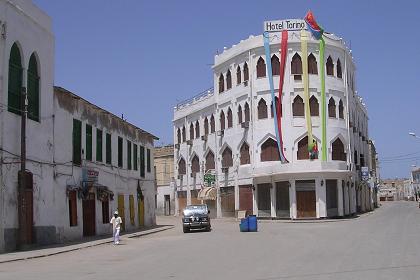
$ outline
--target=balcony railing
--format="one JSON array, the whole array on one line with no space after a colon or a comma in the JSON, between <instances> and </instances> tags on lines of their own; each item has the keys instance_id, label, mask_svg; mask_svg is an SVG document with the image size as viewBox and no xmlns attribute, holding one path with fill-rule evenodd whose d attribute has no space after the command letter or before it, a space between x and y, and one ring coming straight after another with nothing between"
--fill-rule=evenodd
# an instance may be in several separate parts
<instances>
[{"instance_id":1,"label":"balcony railing","mask_svg":"<svg viewBox=\"0 0 420 280\"><path fill-rule=\"evenodd\" d=\"M196 102L204 99L214 94L214 88L210 88L198 94L193 97L186 100L180 102L176 105L175 109L178 110L183 108Z\"/></svg>"}]
</instances>

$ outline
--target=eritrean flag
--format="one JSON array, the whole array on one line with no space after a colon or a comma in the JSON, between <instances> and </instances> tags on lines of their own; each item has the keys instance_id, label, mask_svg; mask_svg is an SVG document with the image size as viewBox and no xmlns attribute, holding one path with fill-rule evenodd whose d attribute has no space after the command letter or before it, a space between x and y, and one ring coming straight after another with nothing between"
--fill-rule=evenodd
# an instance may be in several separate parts
<instances>
[{"instance_id":1,"label":"eritrean flag","mask_svg":"<svg viewBox=\"0 0 420 280\"><path fill-rule=\"evenodd\" d=\"M317 40L318 40L321 38L324 31L317 23L313 14L311 11L310 12L309 10L304 19L308 27L308 29Z\"/></svg>"}]
</instances>

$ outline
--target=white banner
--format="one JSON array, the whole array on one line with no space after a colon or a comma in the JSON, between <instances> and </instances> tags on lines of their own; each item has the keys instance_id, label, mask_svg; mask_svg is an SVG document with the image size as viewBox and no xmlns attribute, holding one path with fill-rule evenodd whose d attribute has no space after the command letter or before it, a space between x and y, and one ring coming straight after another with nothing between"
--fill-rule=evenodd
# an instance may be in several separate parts
<instances>
[{"instance_id":1,"label":"white banner","mask_svg":"<svg viewBox=\"0 0 420 280\"><path fill-rule=\"evenodd\" d=\"M295 30L307 29L306 23L304 20L300 19L289 19L285 20L267 21L264 22L264 32L280 32L284 30L292 31Z\"/></svg>"}]
</instances>

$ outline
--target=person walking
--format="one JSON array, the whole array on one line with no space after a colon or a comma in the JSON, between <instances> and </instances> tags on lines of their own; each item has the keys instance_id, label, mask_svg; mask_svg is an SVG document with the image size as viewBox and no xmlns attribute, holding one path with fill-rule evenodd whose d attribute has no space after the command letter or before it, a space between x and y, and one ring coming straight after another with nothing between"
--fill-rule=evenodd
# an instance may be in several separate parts
<instances>
[{"instance_id":1,"label":"person walking","mask_svg":"<svg viewBox=\"0 0 420 280\"><path fill-rule=\"evenodd\" d=\"M118 213L118 211L115 211L113 216L110 222L113 226L113 241L115 245L118 245L120 240L119 236L120 232L121 224L122 224L122 220Z\"/></svg>"}]
</instances>

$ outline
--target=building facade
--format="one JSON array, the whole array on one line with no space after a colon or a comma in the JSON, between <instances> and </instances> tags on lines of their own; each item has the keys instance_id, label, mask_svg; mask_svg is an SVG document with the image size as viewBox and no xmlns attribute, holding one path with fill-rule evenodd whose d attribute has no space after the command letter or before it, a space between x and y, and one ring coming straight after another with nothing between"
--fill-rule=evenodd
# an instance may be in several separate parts
<instances>
[{"instance_id":1,"label":"building facade","mask_svg":"<svg viewBox=\"0 0 420 280\"><path fill-rule=\"evenodd\" d=\"M308 130L306 126L303 96L301 45L299 31L289 31L281 113L284 153L289 162L281 163L274 129L273 112L263 44L263 35L253 36L215 56L213 71L214 87L176 106L174 110L174 136L175 148L174 157L177 194L176 213L186 205L197 201L199 191L207 184L203 181L204 174L214 174L217 199L205 201L216 211L218 217L234 216L238 210L245 210L261 217L284 218L319 218L341 216L354 214L362 206L361 193L370 193L367 184L361 184L360 169L368 164L368 117L366 108L356 90L355 73L356 67L350 52L341 39L331 34L325 35L325 61L321 62L319 58L319 43L312 38L308 42L309 101L313 135L316 142L320 143L321 135L320 104L321 88L319 76L320 67L325 67L326 78L325 83L328 110L327 125L327 160L311 159L308 150ZM269 44L275 90L278 91L279 78L280 36L274 36Z\"/></svg>"},{"instance_id":2,"label":"building facade","mask_svg":"<svg viewBox=\"0 0 420 280\"><path fill-rule=\"evenodd\" d=\"M54 87L54 37L51 26L51 19L29 0L0 0L0 88L0 252L14 250L19 245L37 244L42 245L79 239L83 236L110 233L109 220L112 210L120 209L126 230L131 230L140 226L155 224L154 204L155 196L153 164L153 144L156 137L67 91L61 88ZM28 108L25 130L21 129L23 106L25 102L22 98L26 93ZM24 161L25 167L24 177L18 175ZM21 161L21 151L26 153L25 160ZM21 145L21 139L26 139L26 145ZM26 184L19 184L23 177Z\"/></svg>"},{"instance_id":3,"label":"building facade","mask_svg":"<svg viewBox=\"0 0 420 280\"><path fill-rule=\"evenodd\" d=\"M175 198L174 175L174 149L173 144L169 146L157 147L155 149L154 159L156 174L157 196L157 205L156 214L159 215L166 215L164 216L174 215L175 211Z\"/></svg>"}]
</instances>

